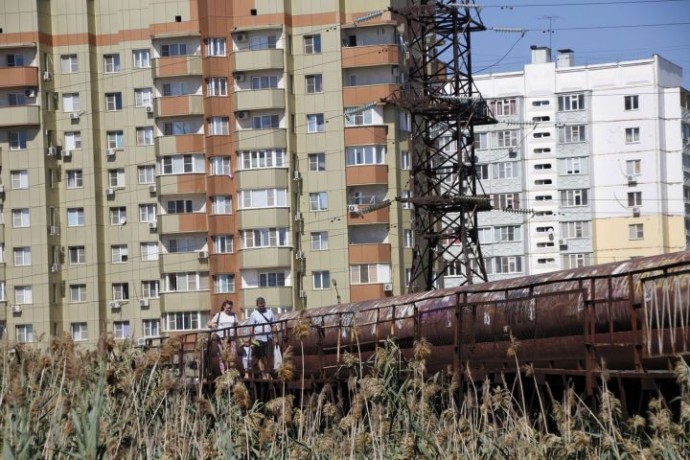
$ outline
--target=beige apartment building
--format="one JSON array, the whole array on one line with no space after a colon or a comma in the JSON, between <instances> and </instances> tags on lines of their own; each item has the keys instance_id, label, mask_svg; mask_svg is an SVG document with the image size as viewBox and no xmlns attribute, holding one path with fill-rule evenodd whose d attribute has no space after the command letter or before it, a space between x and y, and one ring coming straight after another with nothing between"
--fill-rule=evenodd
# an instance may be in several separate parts
<instances>
[{"instance_id":1,"label":"beige apartment building","mask_svg":"<svg viewBox=\"0 0 690 460\"><path fill-rule=\"evenodd\" d=\"M408 117L382 99L394 92L404 75L401 29L387 11L361 22L356 20L399 1L328 0L301 2L289 0L35 0L4 0L0 6L0 217L0 325L11 341L30 342L68 332L78 341L94 343L104 333L136 339L203 327L222 299L230 298L243 309L250 309L259 295L279 311L376 298L401 293L411 256L410 211L395 201L388 207L379 203L409 193Z\"/></svg>"}]
</instances>

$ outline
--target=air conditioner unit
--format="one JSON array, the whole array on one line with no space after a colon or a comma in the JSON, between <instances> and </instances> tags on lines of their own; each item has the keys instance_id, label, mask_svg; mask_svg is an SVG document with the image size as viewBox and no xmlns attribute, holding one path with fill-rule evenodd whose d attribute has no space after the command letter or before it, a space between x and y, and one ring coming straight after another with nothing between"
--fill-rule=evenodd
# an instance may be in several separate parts
<instances>
[{"instance_id":1,"label":"air conditioner unit","mask_svg":"<svg viewBox=\"0 0 690 460\"><path fill-rule=\"evenodd\" d=\"M115 194L115 189L113 188L107 188L106 191L106 195L109 196L114 196Z\"/></svg>"},{"instance_id":2,"label":"air conditioner unit","mask_svg":"<svg viewBox=\"0 0 690 460\"><path fill-rule=\"evenodd\" d=\"M249 117L249 112L247 111L239 111L236 116L237 118L237 119L241 120L248 119Z\"/></svg>"},{"instance_id":3,"label":"air conditioner unit","mask_svg":"<svg viewBox=\"0 0 690 460\"><path fill-rule=\"evenodd\" d=\"M156 194L157 192L157 188L156 184L153 184L149 185L149 193L152 194Z\"/></svg>"},{"instance_id":4,"label":"air conditioner unit","mask_svg":"<svg viewBox=\"0 0 690 460\"><path fill-rule=\"evenodd\" d=\"M0 184L0 195L4 194L5 192L5 188L3 184Z\"/></svg>"},{"instance_id":5,"label":"air conditioner unit","mask_svg":"<svg viewBox=\"0 0 690 460\"><path fill-rule=\"evenodd\" d=\"M153 113L154 109L152 105L146 105L145 107L145 111L148 113Z\"/></svg>"},{"instance_id":6,"label":"air conditioner unit","mask_svg":"<svg viewBox=\"0 0 690 460\"><path fill-rule=\"evenodd\" d=\"M235 34L235 38L237 42L243 42L247 41L247 34L243 32L241 32Z\"/></svg>"},{"instance_id":7,"label":"air conditioner unit","mask_svg":"<svg viewBox=\"0 0 690 460\"><path fill-rule=\"evenodd\" d=\"M206 259L210 256L209 255L208 251L204 250L200 251L199 250L197 254L198 258L199 259Z\"/></svg>"},{"instance_id":8,"label":"air conditioner unit","mask_svg":"<svg viewBox=\"0 0 690 460\"><path fill-rule=\"evenodd\" d=\"M137 340L137 345L140 346L146 346L147 342L147 338L143 337L139 337Z\"/></svg>"},{"instance_id":9,"label":"air conditioner unit","mask_svg":"<svg viewBox=\"0 0 690 460\"><path fill-rule=\"evenodd\" d=\"M80 112L71 112L69 116L70 119L73 120L78 120L80 117Z\"/></svg>"},{"instance_id":10,"label":"air conditioner unit","mask_svg":"<svg viewBox=\"0 0 690 460\"><path fill-rule=\"evenodd\" d=\"M152 221L148 223L148 226L150 230L156 230L157 228L157 221Z\"/></svg>"},{"instance_id":11,"label":"air conditioner unit","mask_svg":"<svg viewBox=\"0 0 690 460\"><path fill-rule=\"evenodd\" d=\"M300 172L301 171L295 170L293 174L293 180L298 181L300 181L302 178L302 176Z\"/></svg>"},{"instance_id":12,"label":"air conditioner unit","mask_svg":"<svg viewBox=\"0 0 690 460\"><path fill-rule=\"evenodd\" d=\"M632 208L633 217L640 217L641 212L639 207L636 207Z\"/></svg>"},{"instance_id":13,"label":"air conditioner unit","mask_svg":"<svg viewBox=\"0 0 690 460\"><path fill-rule=\"evenodd\" d=\"M149 307L149 299L147 298L143 298L139 300L140 307L145 308L145 307Z\"/></svg>"},{"instance_id":14,"label":"air conditioner unit","mask_svg":"<svg viewBox=\"0 0 690 460\"><path fill-rule=\"evenodd\" d=\"M636 177L635 175L628 175L627 178L628 184L635 184L637 182Z\"/></svg>"},{"instance_id":15,"label":"air conditioner unit","mask_svg":"<svg viewBox=\"0 0 690 460\"><path fill-rule=\"evenodd\" d=\"M234 74L234 80L237 82L244 82L246 78L245 74L239 72Z\"/></svg>"},{"instance_id":16,"label":"air conditioner unit","mask_svg":"<svg viewBox=\"0 0 690 460\"><path fill-rule=\"evenodd\" d=\"M43 79L44 81L48 81L52 80L52 73L48 71L44 71L43 74Z\"/></svg>"},{"instance_id":17,"label":"air conditioner unit","mask_svg":"<svg viewBox=\"0 0 690 460\"><path fill-rule=\"evenodd\" d=\"M58 235L59 233L59 227L55 225L51 225L50 227L49 225L49 234L52 236Z\"/></svg>"},{"instance_id":18,"label":"air conditioner unit","mask_svg":"<svg viewBox=\"0 0 690 460\"><path fill-rule=\"evenodd\" d=\"M11 308L13 313L21 313L22 311L22 306L18 304L15 304L11 306Z\"/></svg>"},{"instance_id":19,"label":"air conditioner unit","mask_svg":"<svg viewBox=\"0 0 690 460\"><path fill-rule=\"evenodd\" d=\"M106 156L109 157L114 157L116 154L116 150L111 148L106 150Z\"/></svg>"},{"instance_id":20,"label":"air conditioner unit","mask_svg":"<svg viewBox=\"0 0 690 460\"><path fill-rule=\"evenodd\" d=\"M356 213L360 212L359 205L355 204L352 204L348 205L348 212L352 213Z\"/></svg>"},{"instance_id":21,"label":"air conditioner unit","mask_svg":"<svg viewBox=\"0 0 690 460\"><path fill-rule=\"evenodd\" d=\"M36 97L36 90L34 89L29 89L25 91L25 96L29 98L33 98Z\"/></svg>"},{"instance_id":22,"label":"air conditioner unit","mask_svg":"<svg viewBox=\"0 0 690 460\"><path fill-rule=\"evenodd\" d=\"M302 250L297 250L295 253L295 259L298 260L303 260L305 256L304 251Z\"/></svg>"},{"instance_id":23,"label":"air conditioner unit","mask_svg":"<svg viewBox=\"0 0 690 460\"><path fill-rule=\"evenodd\" d=\"M559 246L567 246L568 243L566 239L559 239Z\"/></svg>"},{"instance_id":24,"label":"air conditioner unit","mask_svg":"<svg viewBox=\"0 0 690 460\"><path fill-rule=\"evenodd\" d=\"M306 298L306 291L304 290L300 290L299 293L299 297L302 298Z\"/></svg>"},{"instance_id":25,"label":"air conditioner unit","mask_svg":"<svg viewBox=\"0 0 690 460\"><path fill-rule=\"evenodd\" d=\"M391 283L385 283L383 286L384 291L387 292L392 292L393 290L393 284Z\"/></svg>"},{"instance_id":26,"label":"air conditioner unit","mask_svg":"<svg viewBox=\"0 0 690 460\"><path fill-rule=\"evenodd\" d=\"M58 151L57 147L52 146L47 148L47 155L50 156L56 156Z\"/></svg>"},{"instance_id":27,"label":"air conditioner unit","mask_svg":"<svg viewBox=\"0 0 690 460\"><path fill-rule=\"evenodd\" d=\"M60 265L56 263L55 263L51 265L51 272L55 273L59 271L60 269Z\"/></svg>"},{"instance_id":28,"label":"air conditioner unit","mask_svg":"<svg viewBox=\"0 0 690 460\"><path fill-rule=\"evenodd\" d=\"M120 309L121 307L121 302L116 300L110 302L110 308L114 310Z\"/></svg>"},{"instance_id":29,"label":"air conditioner unit","mask_svg":"<svg viewBox=\"0 0 690 460\"><path fill-rule=\"evenodd\" d=\"M72 152L69 150L65 150L62 155L63 159L70 159L72 156Z\"/></svg>"},{"instance_id":30,"label":"air conditioner unit","mask_svg":"<svg viewBox=\"0 0 690 460\"><path fill-rule=\"evenodd\" d=\"M301 212L295 212L295 214L294 218L296 222L302 221L303 220L303 216Z\"/></svg>"}]
</instances>

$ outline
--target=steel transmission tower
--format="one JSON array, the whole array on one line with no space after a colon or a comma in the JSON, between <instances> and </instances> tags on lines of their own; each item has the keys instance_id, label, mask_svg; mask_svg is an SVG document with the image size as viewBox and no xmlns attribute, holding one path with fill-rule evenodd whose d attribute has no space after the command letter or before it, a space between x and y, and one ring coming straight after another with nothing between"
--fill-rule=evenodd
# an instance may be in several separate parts
<instances>
[{"instance_id":1,"label":"steel transmission tower","mask_svg":"<svg viewBox=\"0 0 690 460\"><path fill-rule=\"evenodd\" d=\"M476 281L486 281L487 277L477 234L477 213L491 209L488 196L477 194L479 188L473 144L474 125L496 123L473 84L471 60L471 33L485 30L473 2L439 1L412 1L410 6L392 9L406 28L406 61L409 76L399 91L388 99L411 114L410 150L412 159L411 184L411 197L398 199L413 204L413 227L415 242L408 292L416 292L434 289L451 263L461 276L461 284L471 284Z\"/></svg>"}]
</instances>

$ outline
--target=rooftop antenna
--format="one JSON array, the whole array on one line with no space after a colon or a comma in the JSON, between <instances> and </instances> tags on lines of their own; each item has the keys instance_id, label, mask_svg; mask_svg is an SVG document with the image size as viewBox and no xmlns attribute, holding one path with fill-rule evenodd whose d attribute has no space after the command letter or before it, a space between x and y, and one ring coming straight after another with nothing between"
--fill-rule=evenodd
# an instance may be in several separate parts
<instances>
[{"instance_id":1,"label":"rooftop antenna","mask_svg":"<svg viewBox=\"0 0 690 460\"><path fill-rule=\"evenodd\" d=\"M554 32L552 25L556 20L560 18L559 16L547 15L548 16L543 16L537 19L544 20L548 20L549 22L549 26L547 30L542 32L547 32L549 35L549 54L550 52L549 58L551 62L553 60L552 51L552 36Z\"/></svg>"}]
</instances>

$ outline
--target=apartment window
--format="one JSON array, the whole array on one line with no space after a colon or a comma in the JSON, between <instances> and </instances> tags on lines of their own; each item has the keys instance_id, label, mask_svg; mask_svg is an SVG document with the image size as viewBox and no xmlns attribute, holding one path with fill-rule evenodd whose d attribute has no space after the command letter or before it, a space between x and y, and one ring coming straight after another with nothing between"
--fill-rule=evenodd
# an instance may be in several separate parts
<instances>
[{"instance_id":1,"label":"apartment window","mask_svg":"<svg viewBox=\"0 0 690 460\"><path fill-rule=\"evenodd\" d=\"M510 130L508 131L499 131L495 133L496 148L503 148L514 147L518 145L518 130Z\"/></svg>"},{"instance_id":2,"label":"apartment window","mask_svg":"<svg viewBox=\"0 0 690 460\"><path fill-rule=\"evenodd\" d=\"M278 76L274 75L269 76L266 75L262 76L255 76L251 78L251 89L253 90L270 89L278 87Z\"/></svg>"},{"instance_id":3,"label":"apartment window","mask_svg":"<svg viewBox=\"0 0 690 460\"><path fill-rule=\"evenodd\" d=\"M409 201L412 195L410 191L408 190L401 190L400 194L401 200L402 198L401 204L401 208L404 209L412 209L413 207L412 203Z\"/></svg>"},{"instance_id":4,"label":"apartment window","mask_svg":"<svg viewBox=\"0 0 690 460\"><path fill-rule=\"evenodd\" d=\"M403 170L409 170L411 167L411 163L409 151L400 151L400 168Z\"/></svg>"},{"instance_id":5,"label":"apartment window","mask_svg":"<svg viewBox=\"0 0 690 460\"><path fill-rule=\"evenodd\" d=\"M281 272L280 273L270 272L265 273L259 273L259 287L281 287L286 286L286 280L285 273Z\"/></svg>"},{"instance_id":6,"label":"apartment window","mask_svg":"<svg viewBox=\"0 0 690 460\"><path fill-rule=\"evenodd\" d=\"M569 94L567 95L562 95L558 97L558 111L573 111L584 110L585 106L584 101L584 94Z\"/></svg>"},{"instance_id":7,"label":"apartment window","mask_svg":"<svg viewBox=\"0 0 690 460\"><path fill-rule=\"evenodd\" d=\"M515 193L508 193L506 194L496 194L492 196L493 200L493 204L495 208L502 209L519 209L519 194Z\"/></svg>"},{"instance_id":8,"label":"apartment window","mask_svg":"<svg viewBox=\"0 0 690 460\"><path fill-rule=\"evenodd\" d=\"M519 177L519 166L518 162L502 162L500 163L495 163L493 166L494 173L493 176L494 179L500 179L515 178Z\"/></svg>"},{"instance_id":9,"label":"apartment window","mask_svg":"<svg viewBox=\"0 0 690 460\"><path fill-rule=\"evenodd\" d=\"M208 96L227 96L227 77L209 77L207 83L207 92Z\"/></svg>"},{"instance_id":10,"label":"apartment window","mask_svg":"<svg viewBox=\"0 0 690 460\"><path fill-rule=\"evenodd\" d=\"M17 343L30 343L35 341L33 331L33 325L15 325L16 339Z\"/></svg>"},{"instance_id":11,"label":"apartment window","mask_svg":"<svg viewBox=\"0 0 690 460\"><path fill-rule=\"evenodd\" d=\"M125 168L119 168L117 169L112 169L108 170L108 183L110 187L125 187Z\"/></svg>"},{"instance_id":12,"label":"apartment window","mask_svg":"<svg viewBox=\"0 0 690 460\"><path fill-rule=\"evenodd\" d=\"M516 115L517 111L517 99L500 99L496 100L492 100L488 103L494 115L501 116Z\"/></svg>"},{"instance_id":13,"label":"apartment window","mask_svg":"<svg viewBox=\"0 0 690 460\"><path fill-rule=\"evenodd\" d=\"M404 229L404 247L406 248L410 248L414 247L414 234L412 230L410 229Z\"/></svg>"},{"instance_id":14,"label":"apartment window","mask_svg":"<svg viewBox=\"0 0 690 460\"><path fill-rule=\"evenodd\" d=\"M13 249L13 258L15 266L29 266L32 264L31 249L30 247L19 247Z\"/></svg>"},{"instance_id":15,"label":"apartment window","mask_svg":"<svg viewBox=\"0 0 690 460\"><path fill-rule=\"evenodd\" d=\"M212 213L215 214L226 214L224 215L232 214L232 201L231 196L211 196L212 209Z\"/></svg>"},{"instance_id":16,"label":"apartment window","mask_svg":"<svg viewBox=\"0 0 690 460\"><path fill-rule=\"evenodd\" d=\"M629 96L624 96L624 107L626 111L637 110L639 109L639 96L637 95L627 95Z\"/></svg>"},{"instance_id":17,"label":"apartment window","mask_svg":"<svg viewBox=\"0 0 690 460\"><path fill-rule=\"evenodd\" d=\"M66 171L66 188L68 189L83 188L83 174L81 168L76 170L70 170Z\"/></svg>"},{"instance_id":18,"label":"apartment window","mask_svg":"<svg viewBox=\"0 0 690 460\"><path fill-rule=\"evenodd\" d=\"M194 212L192 200L171 200L167 202L166 210L168 214L173 214L190 213Z\"/></svg>"},{"instance_id":19,"label":"apartment window","mask_svg":"<svg viewBox=\"0 0 690 460\"><path fill-rule=\"evenodd\" d=\"M638 192L628 192L627 196L628 200L628 206L631 207L637 207L642 205L642 192L636 191Z\"/></svg>"},{"instance_id":20,"label":"apartment window","mask_svg":"<svg viewBox=\"0 0 690 460\"><path fill-rule=\"evenodd\" d=\"M350 280L351 284L362 284L385 283L389 283L391 278L390 271L390 265L380 264L359 264L359 265L350 265Z\"/></svg>"},{"instance_id":21,"label":"apartment window","mask_svg":"<svg viewBox=\"0 0 690 460\"><path fill-rule=\"evenodd\" d=\"M476 175L478 180L485 180L489 179L489 165L487 164L477 164L475 165Z\"/></svg>"},{"instance_id":22,"label":"apartment window","mask_svg":"<svg viewBox=\"0 0 690 460\"><path fill-rule=\"evenodd\" d=\"M213 237L213 241L214 253L219 254L229 254L234 252L234 239L232 235L217 235Z\"/></svg>"},{"instance_id":23,"label":"apartment window","mask_svg":"<svg viewBox=\"0 0 690 460\"><path fill-rule=\"evenodd\" d=\"M28 172L27 170L21 170L17 171L10 171L12 189L25 189L29 187L29 183Z\"/></svg>"},{"instance_id":24,"label":"apartment window","mask_svg":"<svg viewBox=\"0 0 690 460\"><path fill-rule=\"evenodd\" d=\"M629 224L628 227L628 239L633 240L644 240L644 224Z\"/></svg>"},{"instance_id":25,"label":"apartment window","mask_svg":"<svg viewBox=\"0 0 690 460\"><path fill-rule=\"evenodd\" d=\"M7 301L6 292L6 288L5 281L0 281L0 301Z\"/></svg>"},{"instance_id":26,"label":"apartment window","mask_svg":"<svg viewBox=\"0 0 690 460\"><path fill-rule=\"evenodd\" d=\"M590 238L590 221L574 221L572 222L565 222L561 224L561 234L564 238L569 239L573 239Z\"/></svg>"},{"instance_id":27,"label":"apartment window","mask_svg":"<svg viewBox=\"0 0 690 460\"><path fill-rule=\"evenodd\" d=\"M122 225L126 224L127 220L127 216L126 207L113 207L109 209L110 225Z\"/></svg>"},{"instance_id":28,"label":"apartment window","mask_svg":"<svg viewBox=\"0 0 690 460\"><path fill-rule=\"evenodd\" d=\"M326 171L326 160L325 153L313 153L308 155L309 171L313 171L315 172L322 171Z\"/></svg>"},{"instance_id":29,"label":"apartment window","mask_svg":"<svg viewBox=\"0 0 690 460\"><path fill-rule=\"evenodd\" d=\"M9 94L7 95L8 99L8 105L11 106L22 106L27 105L26 95L22 94Z\"/></svg>"},{"instance_id":30,"label":"apartment window","mask_svg":"<svg viewBox=\"0 0 690 460\"><path fill-rule=\"evenodd\" d=\"M168 122L163 124L163 131L164 135L181 135L188 134L192 133L191 125L187 122Z\"/></svg>"},{"instance_id":31,"label":"apartment window","mask_svg":"<svg viewBox=\"0 0 690 460\"><path fill-rule=\"evenodd\" d=\"M159 247L157 242L145 242L140 244L140 255L142 261L155 261L159 259Z\"/></svg>"},{"instance_id":32,"label":"apartment window","mask_svg":"<svg viewBox=\"0 0 690 460\"><path fill-rule=\"evenodd\" d=\"M131 329L129 321L113 321L113 337L116 339L128 339L131 335Z\"/></svg>"},{"instance_id":33,"label":"apartment window","mask_svg":"<svg viewBox=\"0 0 690 460\"><path fill-rule=\"evenodd\" d=\"M499 274L522 273L522 256L505 256L501 257L494 257L494 272Z\"/></svg>"},{"instance_id":34,"label":"apartment window","mask_svg":"<svg viewBox=\"0 0 690 460\"><path fill-rule=\"evenodd\" d=\"M304 54L316 54L321 53L321 38L319 34L309 35L304 36Z\"/></svg>"},{"instance_id":35,"label":"apartment window","mask_svg":"<svg viewBox=\"0 0 690 460\"><path fill-rule=\"evenodd\" d=\"M312 250L317 251L323 251L328 250L329 245L328 244L328 231L321 231L319 232L312 232L310 236L311 244L310 246Z\"/></svg>"},{"instance_id":36,"label":"apartment window","mask_svg":"<svg viewBox=\"0 0 690 460\"><path fill-rule=\"evenodd\" d=\"M142 298L159 298L159 280L145 280L141 282Z\"/></svg>"},{"instance_id":37,"label":"apartment window","mask_svg":"<svg viewBox=\"0 0 690 460\"><path fill-rule=\"evenodd\" d=\"M346 148L346 165L349 166L385 164L385 146L381 146L369 145L370 146L350 147Z\"/></svg>"},{"instance_id":38,"label":"apartment window","mask_svg":"<svg viewBox=\"0 0 690 460\"><path fill-rule=\"evenodd\" d=\"M250 37L249 48L253 50L266 49L277 49L277 35L268 35L266 36L254 36Z\"/></svg>"},{"instance_id":39,"label":"apartment window","mask_svg":"<svg viewBox=\"0 0 690 460\"><path fill-rule=\"evenodd\" d=\"M157 318L152 320L143 320L142 323L143 337L156 337L160 335L160 322Z\"/></svg>"},{"instance_id":40,"label":"apartment window","mask_svg":"<svg viewBox=\"0 0 690 460\"><path fill-rule=\"evenodd\" d=\"M129 300L129 292L128 283L112 283L112 296L113 300Z\"/></svg>"},{"instance_id":41,"label":"apartment window","mask_svg":"<svg viewBox=\"0 0 690 460\"><path fill-rule=\"evenodd\" d=\"M588 205L588 190L584 189L578 189L574 190L562 190L560 200L561 198L561 205L565 207L582 206Z\"/></svg>"},{"instance_id":42,"label":"apartment window","mask_svg":"<svg viewBox=\"0 0 690 460\"><path fill-rule=\"evenodd\" d=\"M87 297L86 286L85 284L76 284L74 285L70 285L70 303L82 303L87 301Z\"/></svg>"},{"instance_id":43,"label":"apartment window","mask_svg":"<svg viewBox=\"0 0 690 460\"><path fill-rule=\"evenodd\" d=\"M585 125L573 125L571 126L566 126L559 129L559 143L577 143L586 141L585 130Z\"/></svg>"},{"instance_id":44,"label":"apartment window","mask_svg":"<svg viewBox=\"0 0 690 460\"><path fill-rule=\"evenodd\" d=\"M13 228L21 228L30 226L30 210L27 208L22 208L18 209L12 209L12 218Z\"/></svg>"},{"instance_id":45,"label":"apartment window","mask_svg":"<svg viewBox=\"0 0 690 460\"><path fill-rule=\"evenodd\" d=\"M226 56L226 42L225 38L208 38L206 44L207 56Z\"/></svg>"},{"instance_id":46,"label":"apartment window","mask_svg":"<svg viewBox=\"0 0 690 460\"><path fill-rule=\"evenodd\" d=\"M278 115L263 115L261 116L256 116L252 118L252 129L272 129L279 128L280 119Z\"/></svg>"},{"instance_id":47,"label":"apartment window","mask_svg":"<svg viewBox=\"0 0 690 460\"><path fill-rule=\"evenodd\" d=\"M495 242L521 241L521 226L498 226L494 228L495 236Z\"/></svg>"},{"instance_id":48,"label":"apartment window","mask_svg":"<svg viewBox=\"0 0 690 460\"><path fill-rule=\"evenodd\" d=\"M151 66L150 54L150 50L146 49L141 49L139 50L133 50L132 54L133 56L133 68L150 68Z\"/></svg>"},{"instance_id":49,"label":"apartment window","mask_svg":"<svg viewBox=\"0 0 690 460\"><path fill-rule=\"evenodd\" d=\"M330 275L329 271L312 271L313 287L314 290L322 290L330 288Z\"/></svg>"},{"instance_id":50,"label":"apartment window","mask_svg":"<svg viewBox=\"0 0 690 460\"><path fill-rule=\"evenodd\" d=\"M153 145L154 141L153 134L153 127L137 127L136 130L136 142L138 146Z\"/></svg>"},{"instance_id":51,"label":"apartment window","mask_svg":"<svg viewBox=\"0 0 690 460\"><path fill-rule=\"evenodd\" d=\"M111 54L107 55L104 55L104 73L115 73L120 72L120 58L119 54Z\"/></svg>"},{"instance_id":52,"label":"apartment window","mask_svg":"<svg viewBox=\"0 0 690 460\"><path fill-rule=\"evenodd\" d=\"M352 111L356 108L345 108L345 126L363 126L370 125L374 124L374 116L375 112L374 108L370 108L365 110Z\"/></svg>"},{"instance_id":53,"label":"apartment window","mask_svg":"<svg viewBox=\"0 0 690 460\"><path fill-rule=\"evenodd\" d=\"M61 73L75 73L79 71L78 64L77 54L73 54L69 55L61 55Z\"/></svg>"},{"instance_id":54,"label":"apartment window","mask_svg":"<svg viewBox=\"0 0 690 460\"><path fill-rule=\"evenodd\" d=\"M240 197L243 209L254 208L277 207L283 207L287 206L287 189L256 189L252 190L240 190Z\"/></svg>"},{"instance_id":55,"label":"apartment window","mask_svg":"<svg viewBox=\"0 0 690 460\"><path fill-rule=\"evenodd\" d=\"M109 131L106 135L107 148L112 149L120 149L124 147L124 138L123 131Z\"/></svg>"},{"instance_id":56,"label":"apartment window","mask_svg":"<svg viewBox=\"0 0 690 460\"><path fill-rule=\"evenodd\" d=\"M15 304L33 304L32 288L31 286L15 286L14 290Z\"/></svg>"},{"instance_id":57,"label":"apartment window","mask_svg":"<svg viewBox=\"0 0 690 460\"><path fill-rule=\"evenodd\" d=\"M243 169L257 169L268 168L285 167L285 150L281 149L274 150L248 151L239 153Z\"/></svg>"},{"instance_id":58,"label":"apartment window","mask_svg":"<svg viewBox=\"0 0 690 460\"><path fill-rule=\"evenodd\" d=\"M626 163L626 174L629 176L639 176L641 173L641 160L637 159L635 160L627 160Z\"/></svg>"},{"instance_id":59,"label":"apartment window","mask_svg":"<svg viewBox=\"0 0 690 460\"><path fill-rule=\"evenodd\" d=\"M167 97L184 96L192 93L190 86L187 81L175 81L177 82L165 83L162 86L162 96Z\"/></svg>"},{"instance_id":60,"label":"apartment window","mask_svg":"<svg viewBox=\"0 0 690 460\"><path fill-rule=\"evenodd\" d=\"M135 103L135 107L144 107L152 105L152 88L135 88L134 91Z\"/></svg>"},{"instance_id":61,"label":"apartment window","mask_svg":"<svg viewBox=\"0 0 690 460\"><path fill-rule=\"evenodd\" d=\"M489 133L475 133L474 136L474 145L475 149L479 150L482 149L488 149L489 147Z\"/></svg>"},{"instance_id":62,"label":"apartment window","mask_svg":"<svg viewBox=\"0 0 690 460\"><path fill-rule=\"evenodd\" d=\"M626 128L625 131L625 142L628 143L639 143L640 141L640 128L638 127L634 127L632 128Z\"/></svg>"},{"instance_id":63,"label":"apartment window","mask_svg":"<svg viewBox=\"0 0 690 460\"><path fill-rule=\"evenodd\" d=\"M209 135L225 135L229 134L229 117L211 117L206 121L208 121Z\"/></svg>"},{"instance_id":64,"label":"apartment window","mask_svg":"<svg viewBox=\"0 0 690 460\"><path fill-rule=\"evenodd\" d=\"M231 274L218 274L214 276L214 293L231 293L235 292L235 276Z\"/></svg>"},{"instance_id":65,"label":"apartment window","mask_svg":"<svg viewBox=\"0 0 690 460\"><path fill-rule=\"evenodd\" d=\"M63 112L76 112L80 111L80 100L79 93L63 93Z\"/></svg>"},{"instance_id":66,"label":"apartment window","mask_svg":"<svg viewBox=\"0 0 690 460\"><path fill-rule=\"evenodd\" d=\"M81 134L78 130L74 132L66 132L64 138L64 151L71 151L77 149L82 149L82 141Z\"/></svg>"},{"instance_id":67,"label":"apartment window","mask_svg":"<svg viewBox=\"0 0 690 460\"><path fill-rule=\"evenodd\" d=\"M327 192L315 192L309 194L310 198L310 211L324 211L328 209L328 205Z\"/></svg>"},{"instance_id":68,"label":"apartment window","mask_svg":"<svg viewBox=\"0 0 690 460\"><path fill-rule=\"evenodd\" d=\"M186 44L182 43L176 43L174 44L165 44L161 45L160 49L160 53L161 57L180 56L187 55L187 48Z\"/></svg>"},{"instance_id":69,"label":"apartment window","mask_svg":"<svg viewBox=\"0 0 690 460\"><path fill-rule=\"evenodd\" d=\"M70 265L78 265L86 263L85 250L85 246L73 246L68 248L68 259Z\"/></svg>"},{"instance_id":70,"label":"apartment window","mask_svg":"<svg viewBox=\"0 0 690 460\"><path fill-rule=\"evenodd\" d=\"M10 150L23 150L27 148L27 140L25 131L16 131L8 133Z\"/></svg>"},{"instance_id":71,"label":"apartment window","mask_svg":"<svg viewBox=\"0 0 690 460\"><path fill-rule=\"evenodd\" d=\"M222 175L226 176L230 175L231 171L230 166L230 157L225 157L217 156L211 158L211 175Z\"/></svg>"},{"instance_id":72,"label":"apartment window","mask_svg":"<svg viewBox=\"0 0 690 460\"><path fill-rule=\"evenodd\" d=\"M175 312L166 314L166 325L167 331L179 331L200 329L201 325L206 323L206 315L199 312Z\"/></svg>"},{"instance_id":73,"label":"apartment window","mask_svg":"<svg viewBox=\"0 0 690 460\"><path fill-rule=\"evenodd\" d=\"M122 97L120 92L113 93L105 93L106 105L106 111L117 111L122 110Z\"/></svg>"},{"instance_id":74,"label":"apartment window","mask_svg":"<svg viewBox=\"0 0 690 460\"><path fill-rule=\"evenodd\" d=\"M321 113L317 114L307 114L308 130L307 128L308 133L325 132L324 115Z\"/></svg>"},{"instance_id":75,"label":"apartment window","mask_svg":"<svg viewBox=\"0 0 690 460\"><path fill-rule=\"evenodd\" d=\"M79 322L77 323L71 323L70 328L70 333L72 338L75 342L88 340L87 322Z\"/></svg>"},{"instance_id":76,"label":"apartment window","mask_svg":"<svg viewBox=\"0 0 690 460\"><path fill-rule=\"evenodd\" d=\"M141 184L148 184L155 183L155 165L144 165L137 167L138 177L138 182Z\"/></svg>"},{"instance_id":77,"label":"apartment window","mask_svg":"<svg viewBox=\"0 0 690 460\"><path fill-rule=\"evenodd\" d=\"M241 237L242 241L242 245L244 249L268 247L283 247L289 245L289 236L287 227L282 227L278 228L265 228L242 231Z\"/></svg>"},{"instance_id":78,"label":"apartment window","mask_svg":"<svg viewBox=\"0 0 690 460\"><path fill-rule=\"evenodd\" d=\"M111 245L111 263L116 264L120 263L124 263L128 261L128 249L127 245Z\"/></svg>"},{"instance_id":79,"label":"apartment window","mask_svg":"<svg viewBox=\"0 0 690 460\"><path fill-rule=\"evenodd\" d=\"M537 100L532 102L532 106L537 107L547 106L550 105L550 104L549 100Z\"/></svg>"},{"instance_id":80,"label":"apartment window","mask_svg":"<svg viewBox=\"0 0 690 460\"><path fill-rule=\"evenodd\" d=\"M592 263L592 254L586 253L582 253L578 254L568 254L564 255L562 260L564 269L579 268L591 265Z\"/></svg>"},{"instance_id":81,"label":"apartment window","mask_svg":"<svg viewBox=\"0 0 690 460\"><path fill-rule=\"evenodd\" d=\"M24 56L23 54L7 54L6 57L6 61L7 67L21 67L25 65Z\"/></svg>"},{"instance_id":82,"label":"apartment window","mask_svg":"<svg viewBox=\"0 0 690 460\"><path fill-rule=\"evenodd\" d=\"M172 174L197 173L201 173L205 172L205 163L203 154L197 155L188 155L166 156L161 158L161 174L167 175Z\"/></svg>"},{"instance_id":83,"label":"apartment window","mask_svg":"<svg viewBox=\"0 0 690 460\"><path fill-rule=\"evenodd\" d=\"M322 74L314 74L305 76L306 93L309 94L321 93L323 91L322 82Z\"/></svg>"},{"instance_id":84,"label":"apartment window","mask_svg":"<svg viewBox=\"0 0 690 460\"><path fill-rule=\"evenodd\" d=\"M564 166L565 174L569 175L582 174L586 172L584 167L587 161L587 158L581 157L575 157L573 158L569 158L562 160L564 162Z\"/></svg>"}]
</instances>

